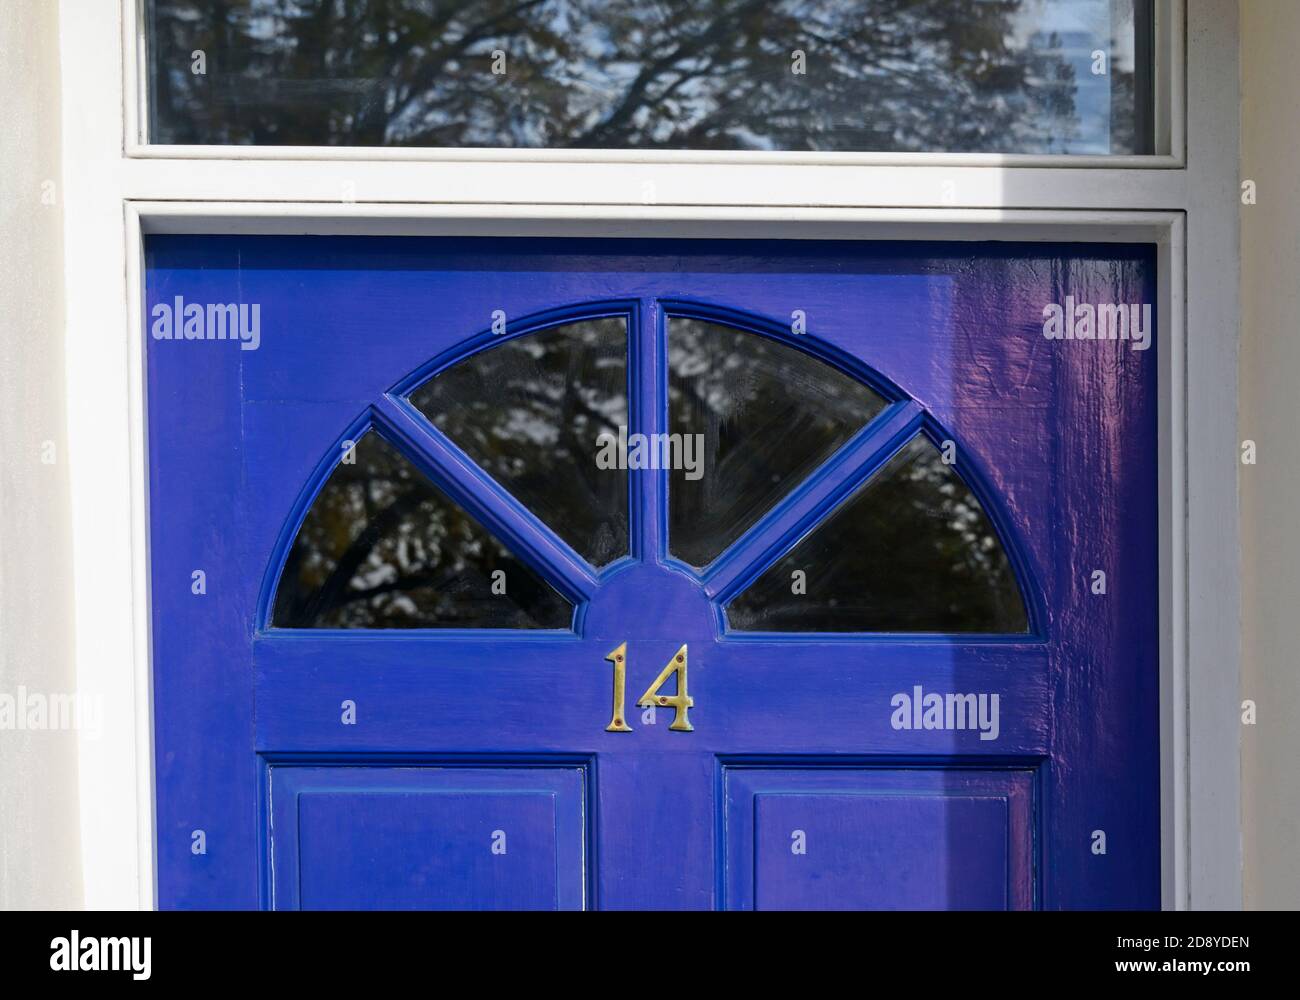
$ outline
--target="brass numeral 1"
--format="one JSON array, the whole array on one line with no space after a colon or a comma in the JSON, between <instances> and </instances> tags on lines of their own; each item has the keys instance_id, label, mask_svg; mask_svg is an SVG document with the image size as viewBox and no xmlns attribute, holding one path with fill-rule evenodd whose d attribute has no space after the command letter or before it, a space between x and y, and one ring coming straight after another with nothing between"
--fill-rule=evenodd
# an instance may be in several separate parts
<instances>
[{"instance_id":1,"label":"brass numeral 1","mask_svg":"<svg viewBox=\"0 0 1300 1000\"><path fill-rule=\"evenodd\" d=\"M627 723L625 717L626 669L626 643L623 643L604 658L613 664L613 710L611 720L605 731L611 732L631 732L632 728Z\"/></svg>"},{"instance_id":2,"label":"brass numeral 1","mask_svg":"<svg viewBox=\"0 0 1300 1000\"><path fill-rule=\"evenodd\" d=\"M664 706L673 706L676 710L675 717L669 728L676 731L693 731L693 727L689 720L688 711L694 704L693 699L689 696L687 684L687 645L683 644L651 685L636 703L639 707ZM673 695L660 695L656 693L672 673L677 673L677 692Z\"/></svg>"}]
</instances>

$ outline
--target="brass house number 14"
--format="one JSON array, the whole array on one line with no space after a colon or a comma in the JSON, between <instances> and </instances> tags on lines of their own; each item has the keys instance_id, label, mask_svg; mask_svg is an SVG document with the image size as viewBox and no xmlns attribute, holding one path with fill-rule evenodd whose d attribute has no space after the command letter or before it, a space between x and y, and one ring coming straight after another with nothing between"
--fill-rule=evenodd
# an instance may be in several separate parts
<instances>
[{"instance_id":1,"label":"brass house number 14","mask_svg":"<svg viewBox=\"0 0 1300 1000\"><path fill-rule=\"evenodd\" d=\"M694 703L688 692L687 681L687 645L683 644L637 702L638 707L673 706L676 710L675 717L669 728L675 731L694 731L687 713ZM627 725L625 707L627 655L626 641L604 658L613 664L614 672L612 718L605 731L614 732L631 732L633 728ZM657 693L672 673L677 674L677 692L671 696Z\"/></svg>"}]
</instances>

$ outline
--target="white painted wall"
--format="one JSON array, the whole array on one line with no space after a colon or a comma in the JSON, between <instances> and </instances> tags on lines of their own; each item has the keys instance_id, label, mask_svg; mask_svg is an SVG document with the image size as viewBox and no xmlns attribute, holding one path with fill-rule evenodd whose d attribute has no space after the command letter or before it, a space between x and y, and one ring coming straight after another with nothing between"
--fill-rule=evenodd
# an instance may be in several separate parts
<instances>
[{"instance_id":1,"label":"white painted wall","mask_svg":"<svg viewBox=\"0 0 1300 1000\"><path fill-rule=\"evenodd\" d=\"M1293 0L1245 0L1241 5L1242 142L1241 177L1256 181L1258 204L1241 207L1241 279L1240 435L1257 443L1258 462L1239 469L1242 523L1242 698L1257 702L1258 724L1242 728L1244 895L1247 908L1300 908L1300 597L1300 319L1300 101L1300 61L1295 56L1300 37L1300 4Z\"/></svg>"},{"instance_id":2,"label":"white painted wall","mask_svg":"<svg viewBox=\"0 0 1300 1000\"><path fill-rule=\"evenodd\" d=\"M0 267L0 698L46 698L75 692L69 487L65 424L64 310L58 6L38 0L10 0L0 5ZM68 730L19 730L0 712L0 909L80 907L82 900L78 805L78 733Z\"/></svg>"}]
</instances>

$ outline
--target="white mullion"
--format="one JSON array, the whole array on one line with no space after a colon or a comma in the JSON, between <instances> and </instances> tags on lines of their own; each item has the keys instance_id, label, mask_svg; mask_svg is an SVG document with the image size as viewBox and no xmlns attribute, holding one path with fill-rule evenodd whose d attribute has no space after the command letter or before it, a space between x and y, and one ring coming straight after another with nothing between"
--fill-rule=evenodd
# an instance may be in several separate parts
<instances>
[{"instance_id":1,"label":"white mullion","mask_svg":"<svg viewBox=\"0 0 1300 1000\"><path fill-rule=\"evenodd\" d=\"M1007 169L987 166L839 167L796 165L495 162L482 163L369 160L127 159L121 163L121 184L126 198L134 200L310 202L333 203L469 204L651 207L659 206L800 209L914 208L1069 209L1179 209L1187 207L1185 170L1072 169L1053 167Z\"/></svg>"}]
</instances>

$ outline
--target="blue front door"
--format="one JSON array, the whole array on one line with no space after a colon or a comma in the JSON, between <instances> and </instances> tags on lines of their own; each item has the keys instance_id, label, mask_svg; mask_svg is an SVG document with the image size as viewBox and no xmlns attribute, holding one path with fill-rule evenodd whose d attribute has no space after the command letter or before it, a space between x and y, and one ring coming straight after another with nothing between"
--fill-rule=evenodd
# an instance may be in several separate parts
<instances>
[{"instance_id":1,"label":"blue front door","mask_svg":"<svg viewBox=\"0 0 1300 1000\"><path fill-rule=\"evenodd\" d=\"M153 236L148 240L146 319L158 879L162 906L310 908L1154 908L1160 901L1155 253L1149 246Z\"/></svg>"}]
</instances>

